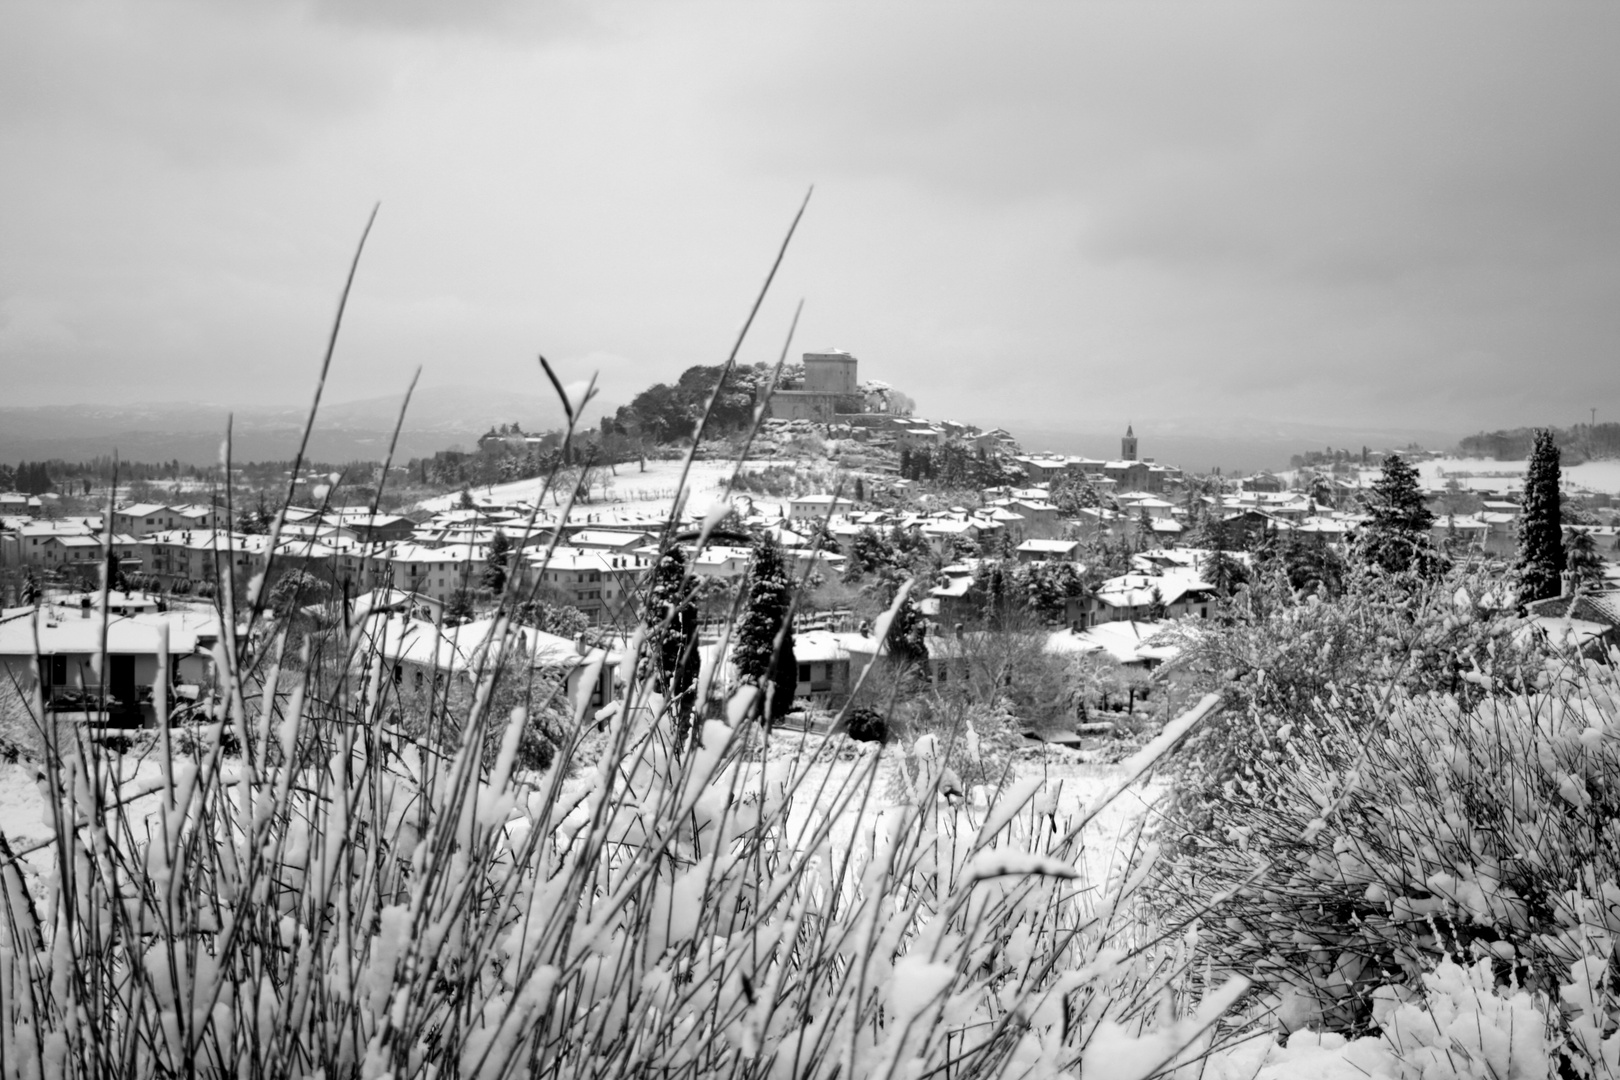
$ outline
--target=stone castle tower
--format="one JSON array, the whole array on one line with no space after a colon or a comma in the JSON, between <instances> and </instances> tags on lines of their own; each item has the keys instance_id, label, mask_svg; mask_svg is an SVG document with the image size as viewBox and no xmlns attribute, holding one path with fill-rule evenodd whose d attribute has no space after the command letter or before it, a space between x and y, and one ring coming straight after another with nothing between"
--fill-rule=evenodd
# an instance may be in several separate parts
<instances>
[{"instance_id":1,"label":"stone castle tower","mask_svg":"<svg viewBox=\"0 0 1620 1080\"><path fill-rule=\"evenodd\" d=\"M840 405L844 403L850 412L860 412L857 359L846 351L830 350L824 352L803 354L804 373L803 388L798 390L776 390L769 405L769 417L789 420L800 419L832 423L840 413Z\"/></svg>"},{"instance_id":2,"label":"stone castle tower","mask_svg":"<svg viewBox=\"0 0 1620 1080\"><path fill-rule=\"evenodd\" d=\"M838 394L857 394L857 359L841 349L822 353L807 353L803 355L805 391Z\"/></svg>"},{"instance_id":3,"label":"stone castle tower","mask_svg":"<svg viewBox=\"0 0 1620 1080\"><path fill-rule=\"evenodd\" d=\"M1132 426L1128 424L1127 431L1121 442L1121 459L1127 461L1137 461L1137 439L1134 435Z\"/></svg>"}]
</instances>

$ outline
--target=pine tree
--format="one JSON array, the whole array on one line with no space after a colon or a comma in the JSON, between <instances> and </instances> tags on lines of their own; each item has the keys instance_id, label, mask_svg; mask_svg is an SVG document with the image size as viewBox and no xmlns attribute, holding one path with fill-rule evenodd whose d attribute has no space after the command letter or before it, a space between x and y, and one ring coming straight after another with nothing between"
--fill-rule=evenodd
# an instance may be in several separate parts
<instances>
[{"instance_id":1,"label":"pine tree","mask_svg":"<svg viewBox=\"0 0 1620 1080\"><path fill-rule=\"evenodd\" d=\"M1215 589L1220 596L1227 597L1239 586L1247 582L1247 573L1242 563L1221 547L1216 547L1204 561L1201 571L1202 578Z\"/></svg>"},{"instance_id":2,"label":"pine tree","mask_svg":"<svg viewBox=\"0 0 1620 1080\"><path fill-rule=\"evenodd\" d=\"M737 628L734 662L740 677L764 690L769 683L767 722L773 722L785 716L791 707L797 684L797 669L790 622L791 584L783 566L780 548L768 535L756 547L747 585L746 605ZM781 648L777 650L776 641L779 632L784 634Z\"/></svg>"},{"instance_id":3,"label":"pine tree","mask_svg":"<svg viewBox=\"0 0 1620 1080\"><path fill-rule=\"evenodd\" d=\"M471 592L464 588L458 588L451 594L444 607L444 617L446 625L454 625L471 620L475 612L474 598Z\"/></svg>"},{"instance_id":4,"label":"pine tree","mask_svg":"<svg viewBox=\"0 0 1620 1080\"><path fill-rule=\"evenodd\" d=\"M694 598L695 584L688 576L685 555L678 547L671 547L661 558L654 572L647 608L648 631L647 651L658 691L664 695L675 721L675 747L679 754L688 744L695 710L701 660L697 647L698 621Z\"/></svg>"},{"instance_id":5,"label":"pine tree","mask_svg":"<svg viewBox=\"0 0 1620 1080\"><path fill-rule=\"evenodd\" d=\"M1427 507L1418 484L1418 472L1398 454L1392 453L1385 461L1380 478L1374 483L1368 498L1369 521L1359 539L1362 558L1391 574L1412 572L1431 578L1446 565L1433 548L1431 532L1435 517Z\"/></svg>"},{"instance_id":6,"label":"pine tree","mask_svg":"<svg viewBox=\"0 0 1620 1080\"><path fill-rule=\"evenodd\" d=\"M912 595L908 594L902 602L888 628L885 640L889 656L904 670L926 663L927 657L926 636L926 622Z\"/></svg>"},{"instance_id":7,"label":"pine tree","mask_svg":"<svg viewBox=\"0 0 1620 1080\"><path fill-rule=\"evenodd\" d=\"M1561 576L1566 564L1562 535L1560 480L1560 454L1548 429L1537 429L1530 458L1519 525L1518 548L1515 566L1520 582L1520 603L1527 603L1560 595Z\"/></svg>"},{"instance_id":8,"label":"pine tree","mask_svg":"<svg viewBox=\"0 0 1620 1080\"><path fill-rule=\"evenodd\" d=\"M487 563L481 575L481 585L497 595L503 592L508 578L508 570L507 565L513 545L502 529L497 529L490 543Z\"/></svg>"},{"instance_id":9,"label":"pine tree","mask_svg":"<svg viewBox=\"0 0 1620 1080\"><path fill-rule=\"evenodd\" d=\"M1599 590L1604 583L1604 562L1597 552L1595 542L1587 529L1572 529L1566 544L1566 569L1570 575L1572 589Z\"/></svg>"},{"instance_id":10,"label":"pine tree","mask_svg":"<svg viewBox=\"0 0 1620 1080\"><path fill-rule=\"evenodd\" d=\"M1434 515L1427 509L1418 482L1418 472L1398 454L1391 454L1384 464L1381 476L1373 485L1369 502L1369 511L1372 525L1378 528L1427 535L1434 522Z\"/></svg>"}]
</instances>

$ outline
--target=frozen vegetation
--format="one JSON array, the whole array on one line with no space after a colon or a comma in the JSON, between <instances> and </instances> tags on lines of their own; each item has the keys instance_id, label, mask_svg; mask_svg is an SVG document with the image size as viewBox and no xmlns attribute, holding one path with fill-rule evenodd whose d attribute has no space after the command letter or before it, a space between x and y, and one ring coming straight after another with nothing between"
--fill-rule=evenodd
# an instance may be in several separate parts
<instances>
[{"instance_id":1,"label":"frozen vegetation","mask_svg":"<svg viewBox=\"0 0 1620 1080\"><path fill-rule=\"evenodd\" d=\"M6 729L32 724L40 759L7 763L0 825L0 1076L860 1078L1069 1077L1090 1080L1314 1077L1403 1080L1620 1076L1620 692L1611 651L1567 652L1502 597L1506 567L1453 565L1432 548L1413 480L1388 467L1366 529L1351 550L1267 542L1235 560L1214 617L1179 624L1181 709L1115 769L1020 760L986 726L1016 690L998 673L979 700L930 725L892 709L884 750L856 746L844 733L809 740L768 724L774 672L721 696L694 685L680 564L673 582L620 652L609 702L591 700L607 650L587 652L580 679L536 678L524 666L516 589L504 595L475 663L414 696L361 625L266 619L265 576L221 590L224 637L212 656L217 706L198 727L170 729L163 664L154 694L157 734L134 757L45 711L36 662L6 688ZM621 474L623 508L714 492L700 531L725 517L725 465ZM905 584L873 630L889 651L865 676L905 683ZM549 504L564 518L588 494L553 471L533 492L532 531Z\"/></svg>"}]
</instances>

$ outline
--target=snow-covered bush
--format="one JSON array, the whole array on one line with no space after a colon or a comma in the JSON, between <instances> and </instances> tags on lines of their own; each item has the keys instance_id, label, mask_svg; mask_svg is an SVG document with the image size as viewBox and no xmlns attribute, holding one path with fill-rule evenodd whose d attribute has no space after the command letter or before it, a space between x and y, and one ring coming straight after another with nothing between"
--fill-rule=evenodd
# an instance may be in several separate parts
<instances>
[{"instance_id":1,"label":"snow-covered bush","mask_svg":"<svg viewBox=\"0 0 1620 1080\"><path fill-rule=\"evenodd\" d=\"M1484 669L1466 674L1484 693L1468 704L1449 694L1389 688L1376 728L1330 692L1311 731L1275 730L1246 775L1229 781L1207 828L1179 845L1157 892L1171 912L1179 890L1232 889L1236 903L1202 928L1201 949L1217 968L1253 975L1272 995L1284 1025L1355 1033L1380 1029L1375 989L1390 984L1414 993L1437 964L1487 962L1497 984L1554 995L1574 964L1588 957L1607 973L1620 919L1620 694L1613 665L1548 659L1536 670L1512 672L1522 689L1504 694Z\"/></svg>"},{"instance_id":2,"label":"snow-covered bush","mask_svg":"<svg viewBox=\"0 0 1620 1080\"><path fill-rule=\"evenodd\" d=\"M1177 817L1181 830L1205 836L1224 801L1227 781L1252 775L1251 766L1274 747L1277 732L1286 727L1298 738L1312 738L1318 727L1352 725L1371 730L1381 722L1383 701L1395 685L1415 695L1437 690L1470 707L1488 694L1517 689L1519 667L1538 664L1545 653L1532 638L1521 633L1522 621L1494 604L1500 584L1479 569L1462 566L1440 582L1426 583L1356 568L1347 580L1347 592L1335 599L1296 590L1282 571L1263 574L1222 605L1217 619L1185 622L1176 630L1182 653L1171 666L1174 679L1198 692L1220 692L1228 708L1199 731L1178 763ZM1484 683L1472 677L1482 670L1492 674ZM1324 704L1333 699L1332 717L1323 716Z\"/></svg>"}]
</instances>

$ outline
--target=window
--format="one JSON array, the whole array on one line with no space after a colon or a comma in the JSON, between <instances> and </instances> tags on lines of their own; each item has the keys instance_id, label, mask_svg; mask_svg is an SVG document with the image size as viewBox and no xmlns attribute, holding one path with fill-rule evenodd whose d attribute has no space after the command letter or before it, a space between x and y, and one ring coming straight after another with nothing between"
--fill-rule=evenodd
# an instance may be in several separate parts
<instances>
[{"instance_id":1,"label":"window","mask_svg":"<svg viewBox=\"0 0 1620 1080\"><path fill-rule=\"evenodd\" d=\"M798 682L809 682L811 679L811 666L805 662L798 665Z\"/></svg>"}]
</instances>

